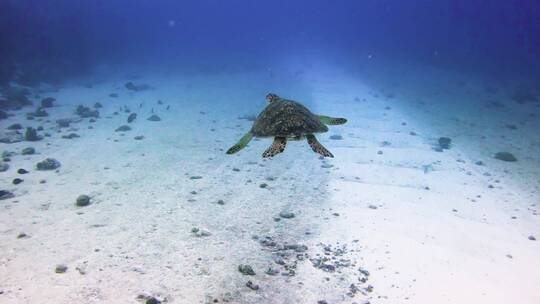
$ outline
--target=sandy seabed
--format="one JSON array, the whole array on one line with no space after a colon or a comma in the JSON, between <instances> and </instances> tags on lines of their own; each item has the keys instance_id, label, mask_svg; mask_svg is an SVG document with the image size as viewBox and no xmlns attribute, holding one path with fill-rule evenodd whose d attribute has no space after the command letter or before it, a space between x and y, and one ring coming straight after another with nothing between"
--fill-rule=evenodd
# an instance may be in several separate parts
<instances>
[{"instance_id":1,"label":"sandy seabed","mask_svg":"<svg viewBox=\"0 0 540 304\"><path fill-rule=\"evenodd\" d=\"M27 121L26 113L35 110L35 106L9 112L15 115L0 122L2 133L12 123L45 128L38 134L51 134L39 141L2 144L2 151L13 151L8 170L0 173L0 186L16 196L0 201L0 303L142 303L151 300L173 303L540 303L540 242L539 201L540 177L540 103L518 104L511 100L511 88L485 89L497 85L429 69L355 75L343 71L307 69L293 72L179 76L175 75L97 77L43 90L35 104L44 97L55 97L55 107L46 110L50 116ZM285 152L265 161L260 155L272 141L268 139L253 140L243 151L231 156L224 152L251 128L250 117L264 108L264 95L270 91L305 103L316 113L349 118L347 125L330 127L330 131L317 137L336 157L321 160L304 141L289 142ZM93 122L73 114L77 105L91 106L100 101L100 118ZM37 171L36 163L50 157L62 162L59 170ZM128 132L116 132L131 112L139 114ZM505 162L492 157L501 151L514 153L518 162ZM134 93L123 86L128 81L153 87ZM91 197L91 205L77 208L74 200L83 193ZM438 151L440 136L452 139L449 149ZM70 128L58 128L56 119L73 118ZM240 273L239 265L250 265L255 275ZM35 155L21 155L22 149L32 146L37 150ZM55 273L56 265L67 265L65 273ZM77 133L79 138L65 139L62 135ZM162 121L146 120L154 112ZM14 178L24 179L18 186L11 183ZM23 175L16 173L20 167L30 172Z\"/></svg>"}]
</instances>

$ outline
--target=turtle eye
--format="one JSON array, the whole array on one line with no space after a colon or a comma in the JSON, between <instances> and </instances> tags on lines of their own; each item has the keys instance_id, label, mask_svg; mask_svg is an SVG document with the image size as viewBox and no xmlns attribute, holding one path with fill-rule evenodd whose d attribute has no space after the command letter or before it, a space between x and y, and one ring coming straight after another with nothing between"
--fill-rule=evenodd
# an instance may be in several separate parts
<instances>
[{"instance_id":1,"label":"turtle eye","mask_svg":"<svg viewBox=\"0 0 540 304\"><path fill-rule=\"evenodd\" d=\"M273 94L274 93L270 93L266 95L266 99L268 103L269 101L269 103L273 101L277 95Z\"/></svg>"}]
</instances>

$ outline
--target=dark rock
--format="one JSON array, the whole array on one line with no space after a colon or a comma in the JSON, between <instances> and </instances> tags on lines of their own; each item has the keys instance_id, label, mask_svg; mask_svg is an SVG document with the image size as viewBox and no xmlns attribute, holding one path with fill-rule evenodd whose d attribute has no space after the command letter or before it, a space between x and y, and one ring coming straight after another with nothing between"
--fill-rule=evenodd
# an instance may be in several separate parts
<instances>
[{"instance_id":1,"label":"dark rock","mask_svg":"<svg viewBox=\"0 0 540 304\"><path fill-rule=\"evenodd\" d=\"M17 185L23 182L23 180L19 178L14 178L16 179L13 179L12 183L15 185Z\"/></svg>"},{"instance_id":2,"label":"dark rock","mask_svg":"<svg viewBox=\"0 0 540 304\"><path fill-rule=\"evenodd\" d=\"M535 241L536 239L534 236L530 235L529 237L528 235L528 240L530 240Z\"/></svg>"},{"instance_id":3,"label":"dark rock","mask_svg":"<svg viewBox=\"0 0 540 304\"><path fill-rule=\"evenodd\" d=\"M269 267L265 272L265 274L273 276L279 274L279 270Z\"/></svg>"},{"instance_id":4,"label":"dark rock","mask_svg":"<svg viewBox=\"0 0 540 304\"><path fill-rule=\"evenodd\" d=\"M27 141L38 141L42 139L42 137L37 135L37 130L31 127L27 127L26 130L24 138Z\"/></svg>"},{"instance_id":5,"label":"dark rock","mask_svg":"<svg viewBox=\"0 0 540 304\"><path fill-rule=\"evenodd\" d=\"M67 135L63 135L62 138L67 139L79 138L81 136L76 133L71 133Z\"/></svg>"},{"instance_id":6,"label":"dark rock","mask_svg":"<svg viewBox=\"0 0 540 304\"><path fill-rule=\"evenodd\" d=\"M23 126L21 124L17 123L16 123L14 124L13 124L7 127L8 130L19 130L23 129Z\"/></svg>"},{"instance_id":7,"label":"dark rock","mask_svg":"<svg viewBox=\"0 0 540 304\"><path fill-rule=\"evenodd\" d=\"M60 119L56 120L58 127L63 128L69 127L72 120L68 118L62 118L64 119Z\"/></svg>"},{"instance_id":8,"label":"dark rock","mask_svg":"<svg viewBox=\"0 0 540 304\"><path fill-rule=\"evenodd\" d=\"M263 188L263 189L268 187L268 184L264 183L262 183L258 186L261 188Z\"/></svg>"},{"instance_id":9,"label":"dark rock","mask_svg":"<svg viewBox=\"0 0 540 304\"><path fill-rule=\"evenodd\" d=\"M25 238L29 236L25 233L23 232L22 232L18 234L17 237L19 239Z\"/></svg>"},{"instance_id":10,"label":"dark rock","mask_svg":"<svg viewBox=\"0 0 540 304\"><path fill-rule=\"evenodd\" d=\"M2 107L6 109L18 109L25 106L32 105L32 102L28 99L27 95L30 93L27 89L23 89L15 87L9 87L3 91L4 97L5 95L6 100L2 102Z\"/></svg>"},{"instance_id":11,"label":"dark rock","mask_svg":"<svg viewBox=\"0 0 540 304\"><path fill-rule=\"evenodd\" d=\"M150 86L145 84L137 85L136 86L133 82L129 82L125 84L125 87L129 90L136 91L134 92L142 91L150 89Z\"/></svg>"},{"instance_id":12,"label":"dark rock","mask_svg":"<svg viewBox=\"0 0 540 304\"><path fill-rule=\"evenodd\" d=\"M41 100L41 107L44 108L49 108L53 107L53 103L55 100L55 98L49 97L48 97Z\"/></svg>"},{"instance_id":13,"label":"dark rock","mask_svg":"<svg viewBox=\"0 0 540 304\"><path fill-rule=\"evenodd\" d=\"M279 215L281 218L290 219L295 217L295 214L291 212L289 212L283 211L279 213Z\"/></svg>"},{"instance_id":14,"label":"dark rock","mask_svg":"<svg viewBox=\"0 0 540 304\"><path fill-rule=\"evenodd\" d=\"M15 195L11 192L7 190L0 190L0 200L4 200L7 199L15 197L13 196Z\"/></svg>"},{"instance_id":15,"label":"dark rock","mask_svg":"<svg viewBox=\"0 0 540 304\"><path fill-rule=\"evenodd\" d=\"M101 103L97 102L94 104L94 108L99 109L97 108L102 108L103 107Z\"/></svg>"},{"instance_id":16,"label":"dark rock","mask_svg":"<svg viewBox=\"0 0 540 304\"><path fill-rule=\"evenodd\" d=\"M517 160L517 158L512 154L508 152L497 152L494 157L499 160L505 161L508 162L516 162Z\"/></svg>"},{"instance_id":17,"label":"dark rock","mask_svg":"<svg viewBox=\"0 0 540 304\"><path fill-rule=\"evenodd\" d=\"M329 138L333 140L341 140L344 138L340 135L331 135Z\"/></svg>"},{"instance_id":18,"label":"dark rock","mask_svg":"<svg viewBox=\"0 0 540 304\"><path fill-rule=\"evenodd\" d=\"M450 149L451 145L451 139L447 137L440 137L438 140L438 144L440 149Z\"/></svg>"},{"instance_id":19,"label":"dark rock","mask_svg":"<svg viewBox=\"0 0 540 304\"><path fill-rule=\"evenodd\" d=\"M249 265L240 264L238 267L239 272L243 274L244 275L255 275L255 273L251 266Z\"/></svg>"},{"instance_id":20,"label":"dark rock","mask_svg":"<svg viewBox=\"0 0 540 304\"><path fill-rule=\"evenodd\" d=\"M128 123L132 123L137 117L137 114L136 113L132 113L128 116L127 121Z\"/></svg>"},{"instance_id":21,"label":"dark rock","mask_svg":"<svg viewBox=\"0 0 540 304\"><path fill-rule=\"evenodd\" d=\"M64 273L66 272L68 268L67 266L63 264L60 264L55 267L55 273Z\"/></svg>"},{"instance_id":22,"label":"dark rock","mask_svg":"<svg viewBox=\"0 0 540 304\"><path fill-rule=\"evenodd\" d=\"M249 280L246 284L247 287L253 290L257 290L259 289L259 285L255 284L251 281Z\"/></svg>"},{"instance_id":23,"label":"dark rock","mask_svg":"<svg viewBox=\"0 0 540 304\"><path fill-rule=\"evenodd\" d=\"M140 140L144 139L144 136L140 135L136 136L133 138L136 140Z\"/></svg>"},{"instance_id":24,"label":"dark rock","mask_svg":"<svg viewBox=\"0 0 540 304\"><path fill-rule=\"evenodd\" d=\"M99 111L97 110L91 110L90 108L80 105L76 108L76 109L75 113L82 118L91 118L89 117L99 118Z\"/></svg>"},{"instance_id":25,"label":"dark rock","mask_svg":"<svg viewBox=\"0 0 540 304\"><path fill-rule=\"evenodd\" d=\"M47 117L49 115L44 109L40 107L41 108L39 108L35 110L37 111L33 112L33 116L36 117Z\"/></svg>"},{"instance_id":26,"label":"dark rock","mask_svg":"<svg viewBox=\"0 0 540 304\"><path fill-rule=\"evenodd\" d=\"M26 147L28 148L24 148L21 153L23 155L31 155L35 154L36 151L35 150L33 147Z\"/></svg>"},{"instance_id":27,"label":"dark rock","mask_svg":"<svg viewBox=\"0 0 540 304\"><path fill-rule=\"evenodd\" d=\"M22 168L21 168L17 170L17 173L20 174L26 174L30 172Z\"/></svg>"},{"instance_id":28,"label":"dark rock","mask_svg":"<svg viewBox=\"0 0 540 304\"><path fill-rule=\"evenodd\" d=\"M76 206L81 207L88 206L90 203L91 198L87 195L81 195L77 197L76 202Z\"/></svg>"},{"instance_id":29,"label":"dark rock","mask_svg":"<svg viewBox=\"0 0 540 304\"><path fill-rule=\"evenodd\" d=\"M162 302L157 299L158 298L152 297L151 296L146 298L145 304L159 304Z\"/></svg>"},{"instance_id":30,"label":"dark rock","mask_svg":"<svg viewBox=\"0 0 540 304\"><path fill-rule=\"evenodd\" d=\"M13 143L20 142L24 140L24 136L20 133L17 131L10 131L4 133L4 137L1 137L0 139L0 143L4 143L8 144Z\"/></svg>"},{"instance_id":31,"label":"dark rock","mask_svg":"<svg viewBox=\"0 0 540 304\"><path fill-rule=\"evenodd\" d=\"M193 180L202 179L202 176L191 176L190 179Z\"/></svg>"},{"instance_id":32,"label":"dark rock","mask_svg":"<svg viewBox=\"0 0 540 304\"><path fill-rule=\"evenodd\" d=\"M197 237L207 237L213 235L210 232L204 229L196 228L198 227L193 227L191 230L192 233Z\"/></svg>"},{"instance_id":33,"label":"dark rock","mask_svg":"<svg viewBox=\"0 0 540 304\"><path fill-rule=\"evenodd\" d=\"M123 132L130 131L131 129L131 127L127 125L123 125L114 130L117 132Z\"/></svg>"},{"instance_id":34,"label":"dark rock","mask_svg":"<svg viewBox=\"0 0 540 304\"><path fill-rule=\"evenodd\" d=\"M3 162L0 162L0 172L4 172L8 170L9 169L9 165Z\"/></svg>"},{"instance_id":35,"label":"dark rock","mask_svg":"<svg viewBox=\"0 0 540 304\"><path fill-rule=\"evenodd\" d=\"M51 158L46 158L46 159L38 163L37 164L36 166L38 170L54 170L60 167L61 165L61 163L55 159Z\"/></svg>"},{"instance_id":36,"label":"dark rock","mask_svg":"<svg viewBox=\"0 0 540 304\"><path fill-rule=\"evenodd\" d=\"M161 121L161 119L158 115L154 114L152 115L148 118L147 119L147 120L157 122L157 121Z\"/></svg>"},{"instance_id":37,"label":"dark rock","mask_svg":"<svg viewBox=\"0 0 540 304\"><path fill-rule=\"evenodd\" d=\"M516 88L512 97L515 101L521 104L523 104L529 102L536 102L538 101L538 97L536 93L532 88L525 86L520 86Z\"/></svg>"},{"instance_id":38,"label":"dark rock","mask_svg":"<svg viewBox=\"0 0 540 304\"><path fill-rule=\"evenodd\" d=\"M118 98L119 95L116 93L112 93L108 95L110 96L108 97L114 98Z\"/></svg>"}]
</instances>

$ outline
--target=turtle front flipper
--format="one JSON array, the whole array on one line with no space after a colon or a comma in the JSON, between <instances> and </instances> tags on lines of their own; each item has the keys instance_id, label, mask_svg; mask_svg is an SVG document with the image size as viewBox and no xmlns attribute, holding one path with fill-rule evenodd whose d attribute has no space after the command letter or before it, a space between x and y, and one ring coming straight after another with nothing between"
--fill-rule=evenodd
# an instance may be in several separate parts
<instances>
[{"instance_id":1,"label":"turtle front flipper","mask_svg":"<svg viewBox=\"0 0 540 304\"><path fill-rule=\"evenodd\" d=\"M245 147L251 140L253 137L253 136L250 131L249 133L245 134L237 143L227 150L226 154L233 154L239 151Z\"/></svg>"},{"instance_id":2,"label":"turtle front flipper","mask_svg":"<svg viewBox=\"0 0 540 304\"><path fill-rule=\"evenodd\" d=\"M287 141L286 137L275 137L273 142L271 146L262 154L263 158L273 157L274 156L284 151L286 145L286 141Z\"/></svg>"},{"instance_id":3,"label":"turtle front flipper","mask_svg":"<svg viewBox=\"0 0 540 304\"><path fill-rule=\"evenodd\" d=\"M325 157L329 157L333 158L334 157L332 153L325 148L316 138L313 134L310 134L306 136L308 143L314 152L320 154Z\"/></svg>"},{"instance_id":4,"label":"turtle front flipper","mask_svg":"<svg viewBox=\"0 0 540 304\"><path fill-rule=\"evenodd\" d=\"M328 125L338 125L345 124L347 121L347 119L343 118L337 118L321 115L317 115L320 121L325 124Z\"/></svg>"}]
</instances>

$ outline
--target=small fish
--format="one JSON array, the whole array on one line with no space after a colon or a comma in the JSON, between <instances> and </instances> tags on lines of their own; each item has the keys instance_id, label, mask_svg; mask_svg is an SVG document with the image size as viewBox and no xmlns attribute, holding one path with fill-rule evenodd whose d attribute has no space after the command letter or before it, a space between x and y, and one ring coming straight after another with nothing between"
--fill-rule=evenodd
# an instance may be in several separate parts
<instances>
[{"instance_id":1,"label":"small fish","mask_svg":"<svg viewBox=\"0 0 540 304\"><path fill-rule=\"evenodd\" d=\"M170 109L170 105L169 104L166 108L166 110L169 110Z\"/></svg>"}]
</instances>

